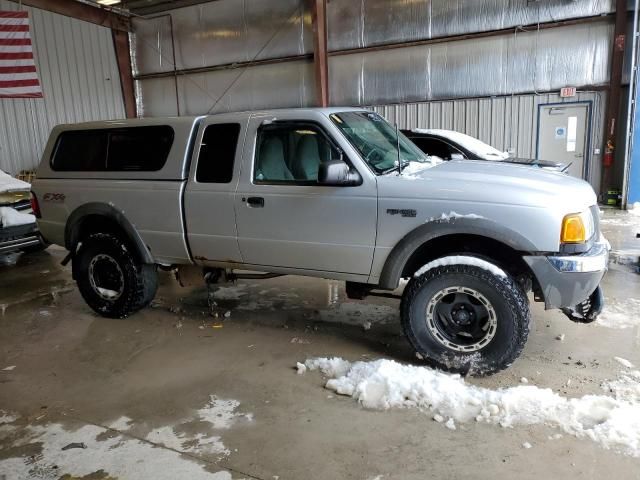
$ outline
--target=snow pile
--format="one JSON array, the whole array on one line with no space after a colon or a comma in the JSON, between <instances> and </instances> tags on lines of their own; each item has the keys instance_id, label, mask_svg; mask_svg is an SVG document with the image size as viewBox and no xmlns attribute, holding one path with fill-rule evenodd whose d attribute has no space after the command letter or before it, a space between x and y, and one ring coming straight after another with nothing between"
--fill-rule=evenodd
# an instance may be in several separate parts
<instances>
[{"instance_id":1,"label":"snow pile","mask_svg":"<svg viewBox=\"0 0 640 480\"><path fill-rule=\"evenodd\" d=\"M428 368L404 365L388 360L351 363L339 358L316 358L305 361L308 370L320 370L330 378L325 386L339 394L351 396L367 408L375 409L404 408L417 408L424 409L455 422L475 421L509 427L520 425L546 424L578 437L588 437L605 447L617 449L640 458L640 403L637 389L640 385L640 372L625 373L618 381L622 383L610 382L605 387L615 396L595 395L586 395L580 398L569 398L556 394L551 390L529 385L522 385L505 389L493 390L469 385L458 375L445 374Z\"/></svg>"},{"instance_id":2,"label":"snow pile","mask_svg":"<svg viewBox=\"0 0 640 480\"><path fill-rule=\"evenodd\" d=\"M438 217L433 217L429 218L426 223L435 222L443 223L447 223L452 220L464 218L471 219L482 219L486 217L475 214L459 214L452 210L449 214L443 213Z\"/></svg>"},{"instance_id":3,"label":"snow pile","mask_svg":"<svg viewBox=\"0 0 640 480\"><path fill-rule=\"evenodd\" d=\"M414 276L419 277L431 269L443 266L456 265L466 265L478 267L488 271L496 276L505 277L507 276L505 272L497 266L484 260L475 257L455 255L457 256L448 256L439 258L428 263L415 272Z\"/></svg>"},{"instance_id":4,"label":"snow pile","mask_svg":"<svg viewBox=\"0 0 640 480\"><path fill-rule=\"evenodd\" d=\"M638 216L640 216L640 202L636 202L632 204L634 205L629 206L629 213Z\"/></svg>"},{"instance_id":5,"label":"snow pile","mask_svg":"<svg viewBox=\"0 0 640 480\"><path fill-rule=\"evenodd\" d=\"M622 401L632 402L637 404L640 403L640 371L636 370L624 372L615 380L606 382L602 385L604 391L614 394L615 398Z\"/></svg>"},{"instance_id":6,"label":"snow pile","mask_svg":"<svg viewBox=\"0 0 640 480\"><path fill-rule=\"evenodd\" d=\"M606 299L605 305L603 310L599 315L595 324L606 327L623 329L635 327L640 325L640 300L630 297L623 300L613 299Z\"/></svg>"},{"instance_id":7,"label":"snow pile","mask_svg":"<svg viewBox=\"0 0 640 480\"><path fill-rule=\"evenodd\" d=\"M50 424L43 426L28 426L20 431L18 440L14 442L13 447L40 444L41 452L36 455L28 457L19 456L17 449L14 457L9 457L10 449L0 462L0 475L8 480L34 478L54 479L65 478L69 475L75 478L89 476L102 469L109 478L118 478L168 480L187 478L191 480L232 480L231 474L225 471L210 473L195 461L175 451L158 448L147 442L122 435L107 435L110 431L90 424L74 430L67 430L60 424ZM86 445L87 449L74 449L62 450L65 445L81 442Z\"/></svg>"},{"instance_id":8,"label":"snow pile","mask_svg":"<svg viewBox=\"0 0 640 480\"><path fill-rule=\"evenodd\" d=\"M31 189L31 185L28 183L13 177L0 170L0 193L11 192L15 192L28 191Z\"/></svg>"},{"instance_id":9,"label":"snow pile","mask_svg":"<svg viewBox=\"0 0 640 480\"><path fill-rule=\"evenodd\" d=\"M32 224L36 222L35 215L23 213L9 207L0 207L0 226L5 228L13 226L25 225Z\"/></svg>"}]
</instances>

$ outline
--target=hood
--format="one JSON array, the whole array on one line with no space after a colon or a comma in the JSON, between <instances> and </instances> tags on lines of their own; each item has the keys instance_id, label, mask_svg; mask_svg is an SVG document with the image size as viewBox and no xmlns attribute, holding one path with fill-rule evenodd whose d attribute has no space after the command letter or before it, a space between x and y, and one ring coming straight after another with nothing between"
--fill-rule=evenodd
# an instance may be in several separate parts
<instances>
[{"instance_id":1,"label":"hood","mask_svg":"<svg viewBox=\"0 0 640 480\"><path fill-rule=\"evenodd\" d=\"M28 183L10 176L1 170L0 171L0 193L15 192L29 192L32 186Z\"/></svg>"},{"instance_id":2,"label":"hood","mask_svg":"<svg viewBox=\"0 0 640 480\"><path fill-rule=\"evenodd\" d=\"M438 200L446 200L473 203L520 205L524 206L559 209L569 212L580 212L596 204L596 196L591 184L556 171L508 163L464 160L444 162L421 170L413 169L413 173L400 176L393 174L378 177L378 183L381 195L400 198L417 197Z\"/></svg>"}]
</instances>

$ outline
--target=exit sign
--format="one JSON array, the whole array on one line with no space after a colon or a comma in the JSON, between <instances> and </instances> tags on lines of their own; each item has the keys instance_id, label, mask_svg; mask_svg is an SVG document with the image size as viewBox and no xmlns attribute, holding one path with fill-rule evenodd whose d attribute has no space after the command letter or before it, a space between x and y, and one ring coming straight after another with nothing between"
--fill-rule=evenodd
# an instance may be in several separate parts
<instances>
[{"instance_id":1,"label":"exit sign","mask_svg":"<svg viewBox=\"0 0 640 480\"><path fill-rule=\"evenodd\" d=\"M576 87L565 87L560 90L560 95L562 98L571 97L575 97L576 95Z\"/></svg>"}]
</instances>

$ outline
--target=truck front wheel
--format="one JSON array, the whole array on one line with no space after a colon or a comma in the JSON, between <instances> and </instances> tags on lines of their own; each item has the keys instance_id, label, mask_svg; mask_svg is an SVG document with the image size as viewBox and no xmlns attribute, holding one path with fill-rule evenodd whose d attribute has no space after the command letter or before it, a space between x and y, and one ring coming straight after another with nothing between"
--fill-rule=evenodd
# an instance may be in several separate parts
<instances>
[{"instance_id":1,"label":"truck front wheel","mask_svg":"<svg viewBox=\"0 0 640 480\"><path fill-rule=\"evenodd\" d=\"M154 297L157 289L157 274L155 265L140 264L122 239L112 234L98 233L91 235L84 239L73 261L74 276L81 294L88 305L100 315L111 318L124 318L148 305Z\"/></svg>"},{"instance_id":2,"label":"truck front wheel","mask_svg":"<svg viewBox=\"0 0 640 480\"><path fill-rule=\"evenodd\" d=\"M418 354L432 366L444 370L465 374L488 375L508 367L520 354L526 342L529 331L530 313L526 295L515 281L490 263L483 267L483 261L478 259L467 264L451 264L445 262L413 278L405 288L401 305L401 316L403 328L408 339Z\"/></svg>"}]
</instances>

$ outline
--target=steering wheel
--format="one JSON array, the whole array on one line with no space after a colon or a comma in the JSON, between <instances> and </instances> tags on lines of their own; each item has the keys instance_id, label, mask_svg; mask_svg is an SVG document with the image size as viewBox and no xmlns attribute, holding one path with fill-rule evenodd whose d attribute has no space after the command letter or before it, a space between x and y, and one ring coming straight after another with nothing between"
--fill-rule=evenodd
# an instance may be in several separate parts
<instances>
[{"instance_id":1,"label":"steering wheel","mask_svg":"<svg viewBox=\"0 0 640 480\"><path fill-rule=\"evenodd\" d=\"M379 148L371 145L371 148L365 156L365 160L372 165L376 166L380 163L385 160L385 152Z\"/></svg>"}]
</instances>

